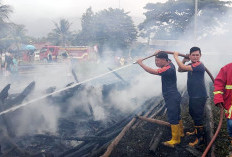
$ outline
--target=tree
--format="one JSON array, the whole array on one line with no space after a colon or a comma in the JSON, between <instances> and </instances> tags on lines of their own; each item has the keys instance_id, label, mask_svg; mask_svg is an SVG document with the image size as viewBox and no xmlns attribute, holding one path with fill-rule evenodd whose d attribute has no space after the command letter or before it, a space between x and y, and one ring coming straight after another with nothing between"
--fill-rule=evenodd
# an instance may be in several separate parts
<instances>
[{"instance_id":1,"label":"tree","mask_svg":"<svg viewBox=\"0 0 232 157\"><path fill-rule=\"evenodd\" d=\"M9 18L9 15L12 11L11 7L8 5L4 5L0 3L0 26L1 26L5 23L4 19L5 20ZM1 28L0 30L1 32Z\"/></svg>"},{"instance_id":2,"label":"tree","mask_svg":"<svg viewBox=\"0 0 232 157\"><path fill-rule=\"evenodd\" d=\"M108 46L112 49L115 50L119 48L119 49L123 49L128 48L132 42L136 40L137 34L137 32L130 16L128 16L128 13L125 13L124 10L119 9L115 9L109 8L108 10L104 10L100 12L96 15L95 23L96 27L96 40L103 45Z\"/></svg>"},{"instance_id":3,"label":"tree","mask_svg":"<svg viewBox=\"0 0 232 157\"><path fill-rule=\"evenodd\" d=\"M126 49L130 46L132 42L136 40L137 36L137 32L130 16L121 9L113 9L111 8L100 11L98 13L94 14L91 9L90 7L82 17L82 29L77 36L80 44L81 42L81 38L83 44L98 44L99 50L102 52L105 48L109 48L112 50L116 50L120 49L122 50Z\"/></svg>"},{"instance_id":4,"label":"tree","mask_svg":"<svg viewBox=\"0 0 232 157\"><path fill-rule=\"evenodd\" d=\"M193 29L193 24L192 22L194 17L195 9L195 0L178 0L176 1L170 0L165 3L158 3L154 4L149 2L144 8L148 11L145 14L146 18L143 23L140 24L139 27L142 37L148 37L159 39L176 39L185 33L190 29ZM198 7L199 11L198 12L198 21L204 21L206 24L201 23L201 28L205 28L199 31L199 34L206 31L208 29L216 26L215 24L220 23L220 17L226 13L231 8L226 5L232 3L228 1L210 0L199 0Z\"/></svg>"},{"instance_id":5,"label":"tree","mask_svg":"<svg viewBox=\"0 0 232 157\"><path fill-rule=\"evenodd\" d=\"M9 15L12 11L11 7L8 5L2 5L0 2L0 51L3 51L1 52L8 50L9 48L17 50L17 52L19 52L21 44L24 43L26 43L28 38L26 35L26 30L24 25L18 25L14 23L6 21L9 19Z\"/></svg>"},{"instance_id":6,"label":"tree","mask_svg":"<svg viewBox=\"0 0 232 157\"><path fill-rule=\"evenodd\" d=\"M4 50L8 50L10 48L16 50L16 52L20 52L19 51L21 47L22 43L27 43L28 41L27 42L28 37L26 35L26 30L24 25L19 25L12 23L7 23L7 28L6 26L3 30L4 33L1 34L0 44L2 52Z\"/></svg>"},{"instance_id":7,"label":"tree","mask_svg":"<svg viewBox=\"0 0 232 157\"><path fill-rule=\"evenodd\" d=\"M65 46L70 45L71 42L73 37L72 34L71 30L70 32L70 27L71 25L68 20L64 19L62 19L58 22L60 23L56 23L54 22L55 27L48 35L48 40L49 40L55 45L60 45Z\"/></svg>"},{"instance_id":8,"label":"tree","mask_svg":"<svg viewBox=\"0 0 232 157\"><path fill-rule=\"evenodd\" d=\"M93 42L94 44L94 12L93 12L91 7L90 6L82 16L81 20L81 24L82 30L78 32L75 36L75 40L73 42L74 45L92 45Z\"/></svg>"},{"instance_id":9,"label":"tree","mask_svg":"<svg viewBox=\"0 0 232 157\"><path fill-rule=\"evenodd\" d=\"M8 38L6 38L9 27L9 25L6 21L9 17L9 15L12 11L11 7L8 5L3 5L1 2L0 4L0 51L2 51L9 47L10 43L7 39Z\"/></svg>"},{"instance_id":10,"label":"tree","mask_svg":"<svg viewBox=\"0 0 232 157\"><path fill-rule=\"evenodd\" d=\"M17 51L18 53L20 49L20 45L21 43L25 43L27 42L27 38L28 38L26 35L26 31L28 30L26 30L24 25L19 25L12 23L11 22L10 32L8 38L12 40L13 44L15 44Z\"/></svg>"}]
</instances>

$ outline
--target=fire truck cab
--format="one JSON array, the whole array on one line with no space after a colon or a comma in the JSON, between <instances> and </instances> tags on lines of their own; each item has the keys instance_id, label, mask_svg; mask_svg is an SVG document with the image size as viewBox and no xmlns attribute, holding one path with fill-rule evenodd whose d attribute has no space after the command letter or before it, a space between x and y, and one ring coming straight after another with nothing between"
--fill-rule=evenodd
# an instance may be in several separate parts
<instances>
[{"instance_id":1,"label":"fire truck cab","mask_svg":"<svg viewBox=\"0 0 232 157\"><path fill-rule=\"evenodd\" d=\"M39 53L40 57L41 62L42 61L46 61L45 60L47 61L49 57L49 53L51 53L53 61L54 60L56 60L58 55L59 50L59 46L46 46L48 45L44 46L40 51L40 55Z\"/></svg>"}]
</instances>

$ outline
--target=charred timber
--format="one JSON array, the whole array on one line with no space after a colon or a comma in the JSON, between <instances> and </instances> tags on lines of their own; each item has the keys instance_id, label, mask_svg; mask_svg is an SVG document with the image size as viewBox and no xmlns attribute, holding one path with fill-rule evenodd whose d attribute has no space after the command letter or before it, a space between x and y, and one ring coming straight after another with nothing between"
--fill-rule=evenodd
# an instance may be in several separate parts
<instances>
[{"instance_id":1,"label":"charred timber","mask_svg":"<svg viewBox=\"0 0 232 157\"><path fill-rule=\"evenodd\" d=\"M102 156L103 157L108 157L110 155L113 150L117 145L122 138L134 123L136 120L135 116L123 129L120 133L111 143L108 147L106 151ZM137 115L141 115L143 113L141 112Z\"/></svg>"},{"instance_id":2,"label":"charred timber","mask_svg":"<svg viewBox=\"0 0 232 157\"><path fill-rule=\"evenodd\" d=\"M101 135L111 132L117 128L123 127L128 124L135 115L140 113L146 112L144 111L143 110L145 110L151 106L149 104L148 106L145 102L144 105L143 105L135 110L135 111L128 116L127 116L123 118L118 122L107 128L98 132L96 135L100 136ZM155 99L156 98L151 98L151 100ZM150 101L145 101L148 102ZM140 111L142 110L142 112Z\"/></svg>"},{"instance_id":3,"label":"charred timber","mask_svg":"<svg viewBox=\"0 0 232 157\"><path fill-rule=\"evenodd\" d=\"M0 99L3 104L5 100L8 96L8 92L10 88L10 84L9 84L7 85L6 85L0 93Z\"/></svg>"},{"instance_id":4,"label":"charred timber","mask_svg":"<svg viewBox=\"0 0 232 157\"><path fill-rule=\"evenodd\" d=\"M4 152L3 152L2 156L6 157L17 156L30 156L30 153L28 152L23 150L16 145L9 137L5 136L2 138L1 139L1 144L2 144L6 145L10 148Z\"/></svg>"},{"instance_id":5,"label":"charred timber","mask_svg":"<svg viewBox=\"0 0 232 157\"><path fill-rule=\"evenodd\" d=\"M202 153L196 149L192 147L189 146L185 148L186 150L195 156L198 157L202 156Z\"/></svg>"},{"instance_id":6,"label":"charred timber","mask_svg":"<svg viewBox=\"0 0 232 157\"><path fill-rule=\"evenodd\" d=\"M104 141L109 140L110 137L106 137L92 136L76 137L61 137L50 135L46 135L38 134L36 135L35 136L35 137L42 138L58 139L63 140L69 140L84 141Z\"/></svg>"},{"instance_id":7,"label":"charred timber","mask_svg":"<svg viewBox=\"0 0 232 157\"><path fill-rule=\"evenodd\" d=\"M82 143L76 147L65 152L58 156L63 157L68 157L73 156L73 157L77 156L81 156L85 154L89 154L87 153L91 152L92 148L96 145L102 146L103 145L106 143L107 143L117 136L121 131L124 128L119 128L115 130L104 137L104 138L108 140L99 141L95 141L91 143L90 143L87 141L83 143Z\"/></svg>"},{"instance_id":8,"label":"charred timber","mask_svg":"<svg viewBox=\"0 0 232 157\"><path fill-rule=\"evenodd\" d=\"M135 119L134 116L134 114L138 113L140 110L140 114L142 113L141 110L146 104L143 106L142 106L134 111L131 115L126 117L120 121L116 123L110 127L107 128L96 133L96 136L106 135L107 137L111 137L111 139L106 143L109 143L109 141L118 135L125 126L127 124L131 121L132 118ZM80 156L90 152L90 148L94 148L94 145L98 144L96 143L90 143L87 141L82 143L76 147L65 152L60 155L60 157L73 156ZM105 145L103 142L100 146ZM152 99L154 99L153 97Z\"/></svg>"},{"instance_id":9,"label":"charred timber","mask_svg":"<svg viewBox=\"0 0 232 157\"><path fill-rule=\"evenodd\" d=\"M157 129L154 134L149 146L149 151L153 153L155 152L161 140L163 133L163 129L161 128L157 128Z\"/></svg>"},{"instance_id":10,"label":"charred timber","mask_svg":"<svg viewBox=\"0 0 232 157\"><path fill-rule=\"evenodd\" d=\"M149 146L149 151L153 153L155 152L161 140L162 136L164 132L164 127L157 127L157 129L154 134ZM166 110L162 113L162 117L163 116L165 115L167 111ZM158 114L160 112L155 112ZM162 110L159 111L161 112ZM164 108L164 105L163 106Z\"/></svg>"},{"instance_id":11,"label":"charred timber","mask_svg":"<svg viewBox=\"0 0 232 157\"><path fill-rule=\"evenodd\" d=\"M106 150L111 141L110 141L106 143L102 146L96 150L92 151L91 153L86 155L86 157L94 157L98 156L98 155L103 153L104 151L105 150Z\"/></svg>"},{"instance_id":12,"label":"charred timber","mask_svg":"<svg viewBox=\"0 0 232 157\"><path fill-rule=\"evenodd\" d=\"M78 155L83 154L83 152L88 152L89 154L89 148L91 148L94 146L92 145L101 144L101 145L104 144L104 141L96 141L93 143L94 142L90 143L88 142L90 141L86 141L82 143L74 148L67 151L59 155L61 157L71 156L72 154L73 156ZM111 132L105 136L103 137L109 140L105 141L107 142L111 140L120 133L123 128L121 127L122 128L117 128L117 129ZM97 135L101 135L102 133L103 132L99 132L98 134L97 132ZM76 155L74 155L73 154L74 154Z\"/></svg>"},{"instance_id":13,"label":"charred timber","mask_svg":"<svg viewBox=\"0 0 232 157\"><path fill-rule=\"evenodd\" d=\"M167 126L170 127L171 126L170 123L160 120L149 118L148 118L141 116L137 116L137 118L138 118L145 121L158 124L161 125Z\"/></svg>"},{"instance_id":14,"label":"charred timber","mask_svg":"<svg viewBox=\"0 0 232 157\"><path fill-rule=\"evenodd\" d=\"M84 89L86 87L83 85L78 85L76 86L71 88L65 91L60 92L60 94L56 96L48 97L55 103L62 103L66 102L69 98L73 97L75 93L80 91ZM70 83L65 86L68 87L74 84L74 82Z\"/></svg>"},{"instance_id":15,"label":"charred timber","mask_svg":"<svg viewBox=\"0 0 232 157\"><path fill-rule=\"evenodd\" d=\"M122 138L134 123L136 120L135 116L123 129L120 133L111 143L108 147L106 151L102 156L102 157L106 157L110 156L110 155L113 150L117 145ZM145 112L145 115L148 114L146 115L150 114L147 112L151 112L151 108L153 108L154 103L151 103L147 109L146 112L145 111L142 112L143 111L139 112L138 116L139 115L142 115L143 113L144 112ZM151 100L145 102L145 104L147 104L146 102L147 102L151 101L150 102L154 99L149 99Z\"/></svg>"},{"instance_id":16,"label":"charred timber","mask_svg":"<svg viewBox=\"0 0 232 157\"><path fill-rule=\"evenodd\" d=\"M5 102L4 105L2 101L0 104L0 111L2 111L13 106L21 104L24 99L32 92L35 86L35 82L34 81L32 82L17 96L13 99L7 100L9 99L5 100L4 98ZM15 136L15 134L11 120L11 115L2 115L1 117L4 124L7 130L8 134L8 136L13 137ZM8 91L10 86L8 84L3 90L0 95L3 94L5 99L8 94Z\"/></svg>"},{"instance_id":17,"label":"charred timber","mask_svg":"<svg viewBox=\"0 0 232 157\"><path fill-rule=\"evenodd\" d=\"M6 115L1 115L0 117L0 121L1 125L0 123L1 134L3 134L5 130L7 131L7 135L0 135L3 136L7 136L14 137L14 135L15 135L13 130L12 127L11 123L8 119ZM3 111L4 109L4 102L5 100L8 96L8 92L10 88L10 84L6 85L8 86L5 86L3 90L1 91L0 96L1 100L0 101L0 111Z\"/></svg>"},{"instance_id":18,"label":"charred timber","mask_svg":"<svg viewBox=\"0 0 232 157\"><path fill-rule=\"evenodd\" d=\"M78 150L76 148L75 151L70 152L69 150L69 153L64 155L65 154L63 154L59 156L71 157L82 156L87 155L96 150L93 148L95 148L99 146L105 145L105 143L106 143L110 144L108 143L119 134L123 128L119 128L112 133L106 136L108 137L105 138L109 139L105 142L106 141L99 141L95 142L97 141L91 143L87 143L83 145L80 146Z\"/></svg>"},{"instance_id":19,"label":"charred timber","mask_svg":"<svg viewBox=\"0 0 232 157\"><path fill-rule=\"evenodd\" d=\"M164 108L164 104L162 103L165 101L161 100L157 105L153 105L153 107L144 115L142 116L147 118L148 116L150 118L156 116L161 113L161 112ZM137 126L136 124L131 128L134 129L138 126L142 126L144 123L144 121L143 123L141 119L139 120ZM153 114L151 113L154 112Z\"/></svg>"},{"instance_id":20,"label":"charred timber","mask_svg":"<svg viewBox=\"0 0 232 157\"><path fill-rule=\"evenodd\" d=\"M163 99L160 103L159 109L155 111L152 115L149 116L149 118L154 118L154 117L159 115L166 107L165 106L164 101Z\"/></svg>"},{"instance_id":21,"label":"charred timber","mask_svg":"<svg viewBox=\"0 0 232 157\"><path fill-rule=\"evenodd\" d=\"M156 105L152 105L150 108L143 116L146 117L150 114L151 114L151 113L159 104ZM138 125L139 127L139 125L141 122L141 120L138 120L132 127L132 129L135 129ZM152 99L151 98L152 101L148 103L153 103L154 104L154 100Z\"/></svg>"},{"instance_id":22,"label":"charred timber","mask_svg":"<svg viewBox=\"0 0 232 157\"><path fill-rule=\"evenodd\" d=\"M13 99L11 100L6 101L5 105L6 103L6 105L11 107L12 106L16 105L17 104L21 104L26 97L34 90L35 86L35 82L34 81L30 83L20 94Z\"/></svg>"},{"instance_id":23,"label":"charred timber","mask_svg":"<svg viewBox=\"0 0 232 157\"><path fill-rule=\"evenodd\" d=\"M73 68L72 70L72 74L77 84L79 81L75 72Z\"/></svg>"}]
</instances>

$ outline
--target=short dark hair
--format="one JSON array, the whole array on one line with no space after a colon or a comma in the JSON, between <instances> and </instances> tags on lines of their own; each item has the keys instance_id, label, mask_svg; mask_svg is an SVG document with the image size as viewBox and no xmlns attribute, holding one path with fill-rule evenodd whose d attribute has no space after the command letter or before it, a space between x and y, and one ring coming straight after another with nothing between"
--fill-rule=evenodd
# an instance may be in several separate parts
<instances>
[{"instance_id":1,"label":"short dark hair","mask_svg":"<svg viewBox=\"0 0 232 157\"><path fill-rule=\"evenodd\" d=\"M165 59L168 61L169 61L168 54L163 51L159 51L161 52L157 53L156 58L160 58Z\"/></svg>"},{"instance_id":2,"label":"short dark hair","mask_svg":"<svg viewBox=\"0 0 232 157\"><path fill-rule=\"evenodd\" d=\"M200 51L199 52L201 56L201 49L198 47L192 47L190 50L190 56L191 54L192 53L196 51Z\"/></svg>"}]
</instances>

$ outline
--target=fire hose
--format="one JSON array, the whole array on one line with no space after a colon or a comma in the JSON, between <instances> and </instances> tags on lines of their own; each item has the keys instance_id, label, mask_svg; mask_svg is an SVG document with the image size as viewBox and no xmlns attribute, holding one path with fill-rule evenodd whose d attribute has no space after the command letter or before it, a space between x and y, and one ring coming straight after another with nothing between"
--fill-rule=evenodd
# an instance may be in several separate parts
<instances>
[{"instance_id":1,"label":"fire hose","mask_svg":"<svg viewBox=\"0 0 232 157\"><path fill-rule=\"evenodd\" d=\"M99 78L104 76L115 71L117 71L130 66L138 62L134 62L133 64L129 64L120 68L116 69L111 71L94 77L83 81L81 82L76 83L70 86L59 90L54 92L40 97L19 105L6 110L0 112L0 115L6 114L6 113L14 111L20 108L28 105L33 103L34 102L41 100L47 97L60 92L74 87L87 82L91 81L91 80ZM211 147L217 136L221 128L223 117L223 109L222 105L220 105L221 109L220 114L220 119L218 127L215 134L214 135L204 152L202 156L203 157L205 157ZM214 79L212 75L206 67L205 69L206 71L214 83ZM142 59L145 60L154 56L156 55L154 54L145 58ZM179 54L179 56L185 57L188 58L188 56L183 54ZM166 51L165 52L169 54L173 54L175 52Z\"/></svg>"},{"instance_id":2,"label":"fire hose","mask_svg":"<svg viewBox=\"0 0 232 157\"><path fill-rule=\"evenodd\" d=\"M222 111L224 110L222 105L221 104L219 105L220 109L220 118L218 126L216 131L208 145L202 155L202 157L205 157L210 149L216 138L217 138L218 134L220 131L222 125L224 112ZM211 79L214 84L214 78L208 69L205 66L205 69L207 73ZM186 55L179 53L178 55L182 57L189 58L189 57L190 56ZM152 57L156 55L157 54L154 54L152 55L142 59L143 60L145 60ZM163 51L166 52L168 54L174 54L174 52L168 51ZM134 62L134 64L136 63L138 62Z\"/></svg>"}]
</instances>

